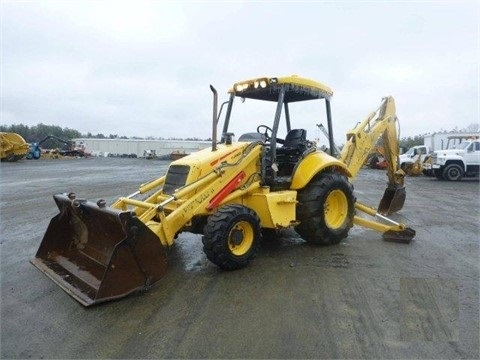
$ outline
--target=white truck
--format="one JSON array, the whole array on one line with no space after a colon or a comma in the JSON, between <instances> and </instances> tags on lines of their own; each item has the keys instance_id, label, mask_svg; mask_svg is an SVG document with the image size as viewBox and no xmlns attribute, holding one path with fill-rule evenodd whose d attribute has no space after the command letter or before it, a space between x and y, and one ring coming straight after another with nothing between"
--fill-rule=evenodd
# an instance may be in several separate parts
<instances>
[{"instance_id":1,"label":"white truck","mask_svg":"<svg viewBox=\"0 0 480 360\"><path fill-rule=\"evenodd\" d=\"M434 151L431 157L431 171L427 172L427 175L431 175L443 180L458 181L465 177L474 177L479 176L480 170L480 139L477 137L462 142L456 145L454 149L450 149Z\"/></svg>"},{"instance_id":2,"label":"white truck","mask_svg":"<svg viewBox=\"0 0 480 360\"><path fill-rule=\"evenodd\" d=\"M401 169L408 174L411 170L412 166L418 161L422 162L425 161L426 155L432 153L433 149L426 145L418 145L410 148L403 154L399 156L399 164Z\"/></svg>"},{"instance_id":3,"label":"white truck","mask_svg":"<svg viewBox=\"0 0 480 360\"><path fill-rule=\"evenodd\" d=\"M422 173L428 176L434 176L432 165L432 156L435 151L450 149L457 149L465 140L478 139L480 136L478 133L462 133L436 133L424 136L424 144L411 147L403 154L399 156L399 164L401 169L405 171L407 175L418 175Z\"/></svg>"}]
</instances>

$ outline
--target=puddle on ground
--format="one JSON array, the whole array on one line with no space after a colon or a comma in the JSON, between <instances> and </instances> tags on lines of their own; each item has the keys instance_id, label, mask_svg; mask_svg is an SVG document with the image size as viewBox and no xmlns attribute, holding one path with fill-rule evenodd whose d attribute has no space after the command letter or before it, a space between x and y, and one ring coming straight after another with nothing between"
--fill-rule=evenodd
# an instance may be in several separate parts
<instances>
[{"instance_id":1,"label":"puddle on ground","mask_svg":"<svg viewBox=\"0 0 480 360\"><path fill-rule=\"evenodd\" d=\"M201 235L194 234L186 232L180 234L178 238L176 239L175 244L176 249L183 264L184 270L188 272L197 272L206 269L208 265L208 260L203 250L203 246L201 238Z\"/></svg>"}]
</instances>

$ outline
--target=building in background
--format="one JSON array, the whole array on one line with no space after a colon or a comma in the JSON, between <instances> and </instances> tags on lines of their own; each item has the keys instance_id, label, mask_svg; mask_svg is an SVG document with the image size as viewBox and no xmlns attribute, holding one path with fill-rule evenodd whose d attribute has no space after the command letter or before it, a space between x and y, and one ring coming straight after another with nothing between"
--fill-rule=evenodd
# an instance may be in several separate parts
<instances>
[{"instance_id":1,"label":"building in background","mask_svg":"<svg viewBox=\"0 0 480 360\"><path fill-rule=\"evenodd\" d=\"M171 157L177 157L195 152L211 146L211 141L179 140L153 140L131 139L109 139L87 138L75 138L75 146L84 149L85 153L89 153L93 156L115 156L144 157L148 154L155 153L156 157L168 159Z\"/></svg>"}]
</instances>

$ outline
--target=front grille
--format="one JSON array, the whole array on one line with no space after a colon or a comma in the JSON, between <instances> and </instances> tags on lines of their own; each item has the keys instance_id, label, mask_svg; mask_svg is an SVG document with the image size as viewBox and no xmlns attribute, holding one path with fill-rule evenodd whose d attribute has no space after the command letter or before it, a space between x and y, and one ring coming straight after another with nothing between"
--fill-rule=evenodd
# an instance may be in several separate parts
<instances>
[{"instance_id":1,"label":"front grille","mask_svg":"<svg viewBox=\"0 0 480 360\"><path fill-rule=\"evenodd\" d=\"M190 166L186 165L171 165L168 171L166 176L166 180L162 191L166 194L172 195L175 191L177 189L185 185L190 170Z\"/></svg>"}]
</instances>

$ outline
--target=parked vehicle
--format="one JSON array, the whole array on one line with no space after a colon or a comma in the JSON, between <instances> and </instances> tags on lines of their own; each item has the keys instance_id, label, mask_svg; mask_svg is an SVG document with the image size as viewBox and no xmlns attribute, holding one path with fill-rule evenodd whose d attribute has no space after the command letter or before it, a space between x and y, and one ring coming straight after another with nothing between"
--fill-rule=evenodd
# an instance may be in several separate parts
<instances>
[{"instance_id":1,"label":"parked vehicle","mask_svg":"<svg viewBox=\"0 0 480 360\"><path fill-rule=\"evenodd\" d=\"M464 146L463 143L468 140L480 139L480 134L476 133L458 133L452 134L447 136L446 144L443 140L441 144L445 146L440 149L435 149L435 151L440 150L444 150L459 149ZM429 176L436 176L433 167L433 157L434 151L431 151L425 158L422 164L422 171L424 175ZM442 178L444 174L437 174Z\"/></svg>"},{"instance_id":2,"label":"parked vehicle","mask_svg":"<svg viewBox=\"0 0 480 360\"><path fill-rule=\"evenodd\" d=\"M480 139L471 139L456 145L454 149L435 151L432 156L432 172L435 177L442 180L458 181L465 177L478 177L480 172Z\"/></svg>"},{"instance_id":3,"label":"parked vehicle","mask_svg":"<svg viewBox=\"0 0 480 360\"><path fill-rule=\"evenodd\" d=\"M74 142L69 140L65 140L53 135L48 135L37 143L37 142L30 144L30 148L26 157L29 160L33 159L38 160L42 155L42 150L41 145L47 141L51 139L66 145L67 149L56 149L54 156L47 156L50 158L57 158L65 156L76 157L83 157L86 155L83 149L75 147Z\"/></svg>"},{"instance_id":4,"label":"parked vehicle","mask_svg":"<svg viewBox=\"0 0 480 360\"><path fill-rule=\"evenodd\" d=\"M16 133L8 132L0 132L0 160L7 162L14 162L19 160L26 156L28 152L29 147L27 143L22 136Z\"/></svg>"}]
</instances>

